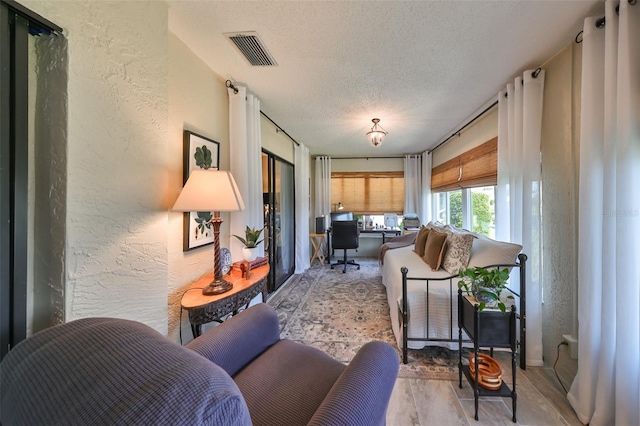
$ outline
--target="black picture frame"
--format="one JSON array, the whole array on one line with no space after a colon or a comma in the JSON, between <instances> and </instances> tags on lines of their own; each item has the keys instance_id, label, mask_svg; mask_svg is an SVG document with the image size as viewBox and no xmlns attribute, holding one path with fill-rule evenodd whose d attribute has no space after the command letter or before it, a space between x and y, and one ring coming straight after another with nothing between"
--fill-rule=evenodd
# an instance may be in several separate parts
<instances>
[{"instance_id":1,"label":"black picture frame","mask_svg":"<svg viewBox=\"0 0 640 426\"><path fill-rule=\"evenodd\" d=\"M197 169L218 169L220 156L220 144L214 140L188 130L183 130L183 185L185 184L192 170ZM213 228L211 224L206 223L207 219L213 216L213 212L185 212L183 220L183 251L185 252L208 245L213 243Z\"/></svg>"}]
</instances>

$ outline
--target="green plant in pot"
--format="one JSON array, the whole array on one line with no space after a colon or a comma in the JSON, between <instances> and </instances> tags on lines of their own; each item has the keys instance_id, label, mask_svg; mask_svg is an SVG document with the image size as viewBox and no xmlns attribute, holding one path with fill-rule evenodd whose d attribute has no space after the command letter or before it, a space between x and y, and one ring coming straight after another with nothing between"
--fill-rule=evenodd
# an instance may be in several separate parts
<instances>
[{"instance_id":1,"label":"green plant in pot","mask_svg":"<svg viewBox=\"0 0 640 426\"><path fill-rule=\"evenodd\" d=\"M232 235L236 238L245 246L243 249L243 255L246 261L250 261L255 260L258 256L258 246L264 239L259 240L259 239L264 228L259 229L253 228L246 226L245 237L243 238L237 235Z\"/></svg>"},{"instance_id":2,"label":"green plant in pot","mask_svg":"<svg viewBox=\"0 0 640 426\"><path fill-rule=\"evenodd\" d=\"M497 306L503 313L506 312L506 306L500 297L502 291L508 288L506 284L509 277L509 269L492 268L488 269L481 267L471 267L458 272L461 279L458 283L459 290L463 288L467 293L474 295L479 304L479 312L488 306ZM509 294L508 299L514 299L513 295Z\"/></svg>"}]
</instances>

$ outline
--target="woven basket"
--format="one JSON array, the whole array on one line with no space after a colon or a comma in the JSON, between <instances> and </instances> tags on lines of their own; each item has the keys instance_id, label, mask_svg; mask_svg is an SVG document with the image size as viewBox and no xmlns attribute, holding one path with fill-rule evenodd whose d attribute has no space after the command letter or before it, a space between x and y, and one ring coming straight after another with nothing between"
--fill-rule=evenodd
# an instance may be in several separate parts
<instances>
[{"instance_id":1,"label":"woven basket","mask_svg":"<svg viewBox=\"0 0 640 426\"><path fill-rule=\"evenodd\" d=\"M478 370L479 374L478 379L478 384L484 388L491 390L499 390L502 384L502 370L500 364L493 358L484 354L478 354ZM471 378L475 381L476 379L475 364L475 354L471 354L469 361L469 370Z\"/></svg>"}]
</instances>

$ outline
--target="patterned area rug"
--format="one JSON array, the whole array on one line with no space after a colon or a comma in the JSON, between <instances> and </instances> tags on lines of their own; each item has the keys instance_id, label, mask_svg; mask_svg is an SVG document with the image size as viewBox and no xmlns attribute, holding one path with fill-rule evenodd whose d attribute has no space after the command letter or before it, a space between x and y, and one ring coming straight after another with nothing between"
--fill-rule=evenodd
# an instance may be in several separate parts
<instances>
[{"instance_id":1,"label":"patterned area rug","mask_svg":"<svg viewBox=\"0 0 640 426\"><path fill-rule=\"evenodd\" d=\"M383 285L377 259L360 260L361 270L349 267L344 275L341 268L332 269L327 265L321 266L317 264L301 275L294 277L269 299L268 303L277 310L281 326L281 337L297 341L318 348L344 363L348 363L363 344L372 340L380 340L390 343L398 352L399 359L401 355L392 332L385 287ZM399 377L429 379L458 380L458 351L433 346L418 350L409 350L409 364L401 364Z\"/></svg>"}]
</instances>

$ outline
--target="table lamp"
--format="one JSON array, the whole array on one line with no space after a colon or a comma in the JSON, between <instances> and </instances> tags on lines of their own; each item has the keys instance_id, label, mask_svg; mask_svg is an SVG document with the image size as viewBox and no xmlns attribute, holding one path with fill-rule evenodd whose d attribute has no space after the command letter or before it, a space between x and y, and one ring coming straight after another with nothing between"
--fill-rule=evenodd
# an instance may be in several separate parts
<instances>
[{"instance_id":1,"label":"table lamp","mask_svg":"<svg viewBox=\"0 0 640 426\"><path fill-rule=\"evenodd\" d=\"M192 171L171 211L190 212L214 212L214 216L210 222L213 226L214 252L215 260L213 281L203 289L203 295L215 295L231 290L233 284L223 279L220 255L220 243L219 238L220 226L223 221L220 217L219 212L230 212L244 210L244 203L235 181L231 173L226 171L196 169Z\"/></svg>"}]
</instances>

